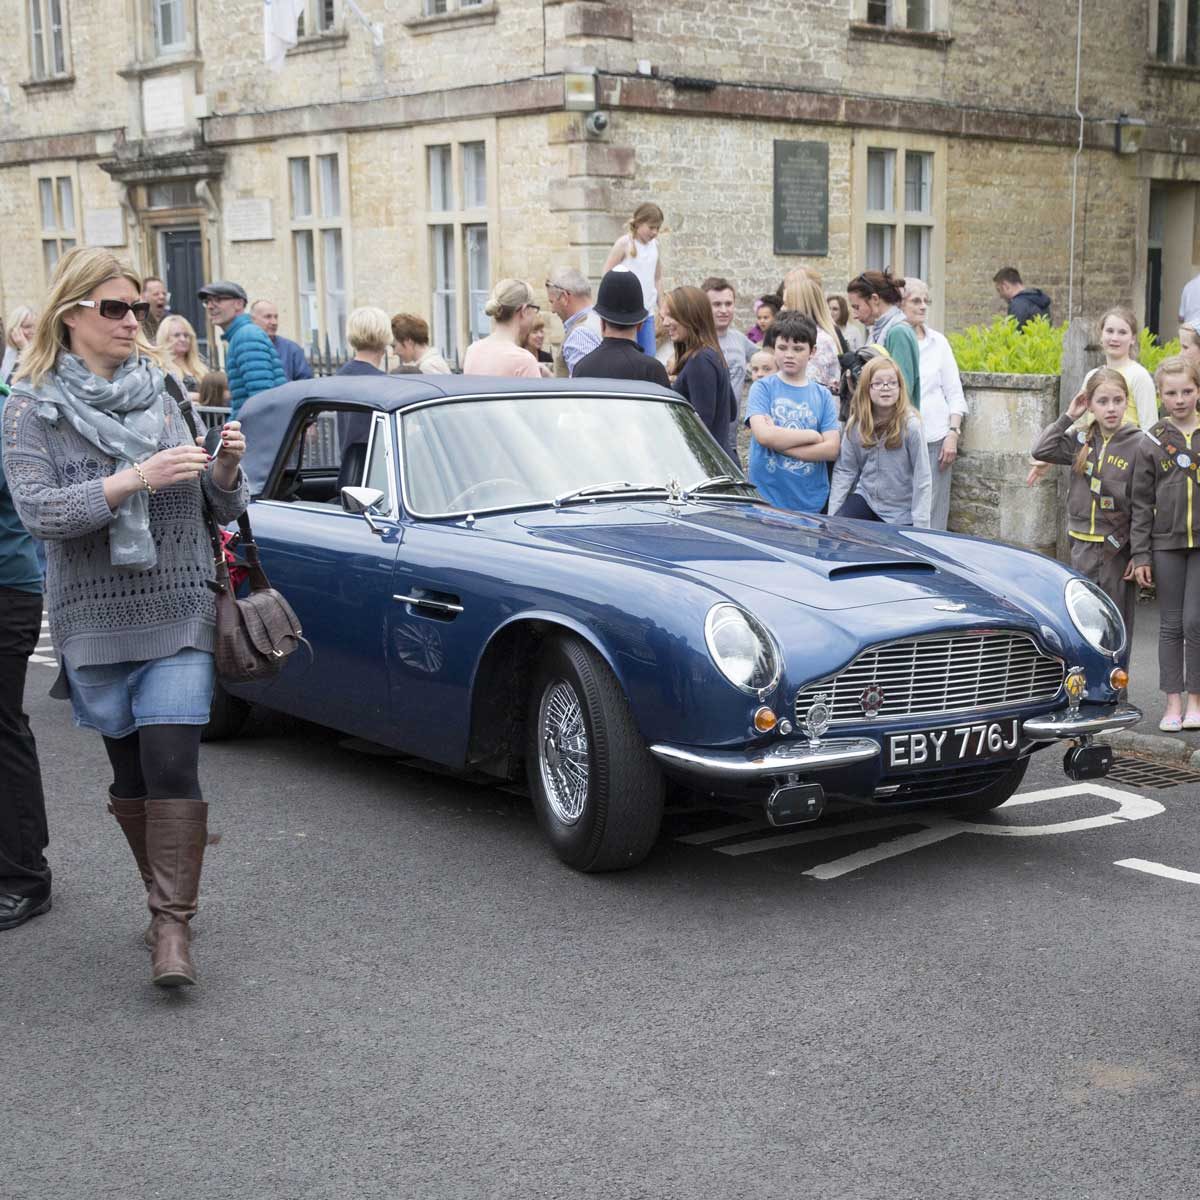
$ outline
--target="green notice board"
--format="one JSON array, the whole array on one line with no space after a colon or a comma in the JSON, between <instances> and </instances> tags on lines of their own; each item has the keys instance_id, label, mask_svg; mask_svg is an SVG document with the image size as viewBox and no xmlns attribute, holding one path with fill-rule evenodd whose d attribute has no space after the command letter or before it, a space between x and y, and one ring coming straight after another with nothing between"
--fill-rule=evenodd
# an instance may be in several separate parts
<instances>
[{"instance_id":1,"label":"green notice board","mask_svg":"<svg viewBox=\"0 0 1200 1200\"><path fill-rule=\"evenodd\" d=\"M773 204L774 253L813 256L828 255L828 210L829 204L828 143L774 140Z\"/></svg>"}]
</instances>

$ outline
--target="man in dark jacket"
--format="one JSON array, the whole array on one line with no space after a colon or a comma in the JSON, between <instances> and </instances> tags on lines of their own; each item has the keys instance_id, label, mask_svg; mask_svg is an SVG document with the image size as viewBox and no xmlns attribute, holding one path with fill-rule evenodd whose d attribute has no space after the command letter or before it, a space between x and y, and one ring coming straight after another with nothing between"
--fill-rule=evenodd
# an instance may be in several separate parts
<instances>
[{"instance_id":1,"label":"man in dark jacket","mask_svg":"<svg viewBox=\"0 0 1200 1200\"><path fill-rule=\"evenodd\" d=\"M278 307L270 300L260 299L251 304L249 311L253 321L266 332L280 359L286 381L305 380L312 378L312 370L303 350L299 344L278 334L279 322Z\"/></svg>"},{"instance_id":2,"label":"man in dark jacket","mask_svg":"<svg viewBox=\"0 0 1200 1200\"><path fill-rule=\"evenodd\" d=\"M597 348L577 361L573 378L604 378L648 381L669 388L670 382L666 370L657 359L644 353L636 339L641 324L649 315L645 308L641 285L636 275L627 271L611 271L603 275L593 312L601 319L602 342Z\"/></svg>"},{"instance_id":3,"label":"man in dark jacket","mask_svg":"<svg viewBox=\"0 0 1200 1200\"><path fill-rule=\"evenodd\" d=\"M245 311L248 300L246 292L239 284L227 281L217 281L203 287L198 294L212 322L221 328L226 345L225 368L231 399L231 419L235 419L244 402L259 392L283 385L286 381L279 357L265 331L255 324Z\"/></svg>"},{"instance_id":4,"label":"man in dark jacket","mask_svg":"<svg viewBox=\"0 0 1200 1200\"><path fill-rule=\"evenodd\" d=\"M32 539L17 516L0 463L0 761L4 782L0 789L0 931L14 928L51 907L51 871L43 855L49 839L37 747L23 705L27 665L41 635L42 605L42 579ZM0 409L8 390L0 385Z\"/></svg>"},{"instance_id":5,"label":"man in dark jacket","mask_svg":"<svg viewBox=\"0 0 1200 1200\"><path fill-rule=\"evenodd\" d=\"M1003 267L993 278L997 292L1007 303L1007 313L1015 319L1020 330L1027 322L1038 316L1044 316L1048 322L1051 318L1051 298L1040 289L1024 287L1020 274L1015 267Z\"/></svg>"}]
</instances>

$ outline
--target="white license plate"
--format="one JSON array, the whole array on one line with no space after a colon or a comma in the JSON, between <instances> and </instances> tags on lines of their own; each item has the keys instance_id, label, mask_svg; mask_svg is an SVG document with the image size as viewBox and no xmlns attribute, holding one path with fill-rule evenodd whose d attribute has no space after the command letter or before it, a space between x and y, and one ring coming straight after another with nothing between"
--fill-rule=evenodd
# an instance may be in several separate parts
<instances>
[{"instance_id":1,"label":"white license plate","mask_svg":"<svg viewBox=\"0 0 1200 1200\"><path fill-rule=\"evenodd\" d=\"M886 771L890 774L912 770L924 770L986 760L999 760L1018 757L1020 747L1020 719L1014 717L998 721L967 724L920 731L891 734L887 737Z\"/></svg>"}]
</instances>

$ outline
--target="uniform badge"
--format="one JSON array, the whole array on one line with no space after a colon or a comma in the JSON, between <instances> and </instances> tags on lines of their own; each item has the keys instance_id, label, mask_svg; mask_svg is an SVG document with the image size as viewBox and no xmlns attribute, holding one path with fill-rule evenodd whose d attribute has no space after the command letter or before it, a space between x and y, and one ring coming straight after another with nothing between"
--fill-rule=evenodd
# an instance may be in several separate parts
<instances>
[{"instance_id":1,"label":"uniform badge","mask_svg":"<svg viewBox=\"0 0 1200 1200\"><path fill-rule=\"evenodd\" d=\"M1084 465L1085 473L1089 476L1093 475L1094 465L1089 459Z\"/></svg>"},{"instance_id":2,"label":"uniform badge","mask_svg":"<svg viewBox=\"0 0 1200 1200\"><path fill-rule=\"evenodd\" d=\"M1105 540L1116 549L1120 549L1122 542L1115 534L1110 534Z\"/></svg>"},{"instance_id":3,"label":"uniform badge","mask_svg":"<svg viewBox=\"0 0 1200 1200\"><path fill-rule=\"evenodd\" d=\"M1113 498L1108 496L1101 496L1099 503L1100 510L1109 511L1114 510L1115 506Z\"/></svg>"},{"instance_id":4,"label":"uniform badge","mask_svg":"<svg viewBox=\"0 0 1200 1200\"><path fill-rule=\"evenodd\" d=\"M1186 470L1192 466L1192 458L1187 454L1179 453L1176 458L1176 462L1179 467Z\"/></svg>"},{"instance_id":5,"label":"uniform badge","mask_svg":"<svg viewBox=\"0 0 1200 1200\"><path fill-rule=\"evenodd\" d=\"M1097 477L1092 477L1090 484L1091 491L1096 494L1099 494L1102 485L1100 479Z\"/></svg>"},{"instance_id":6,"label":"uniform badge","mask_svg":"<svg viewBox=\"0 0 1200 1200\"><path fill-rule=\"evenodd\" d=\"M1084 430L1079 430L1076 435L1077 440L1080 444L1084 444L1087 439L1087 435Z\"/></svg>"}]
</instances>

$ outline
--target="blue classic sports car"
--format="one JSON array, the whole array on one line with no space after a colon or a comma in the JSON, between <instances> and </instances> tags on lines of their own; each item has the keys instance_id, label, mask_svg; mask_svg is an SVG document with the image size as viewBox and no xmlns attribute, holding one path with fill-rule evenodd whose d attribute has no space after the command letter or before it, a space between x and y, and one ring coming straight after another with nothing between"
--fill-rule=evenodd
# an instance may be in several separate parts
<instances>
[{"instance_id":1,"label":"blue classic sports car","mask_svg":"<svg viewBox=\"0 0 1200 1200\"><path fill-rule=\"evenodd\" d=\"M1107 772L1112 754L1092 736L1139 720L1125 700L1126 635L1119 612L1095 586L1044 556L956 535L799 514L767 507L678 395L646 384L411 376L300 381L256 396L243 409L253 526L268 575L294 606L315 655L296 654L275 681L218 690L209 735L231 735L254 702L441 764L527 781L540 822L559 857L583 871L628 867L642 860L656 840L668 780L711 796L760 801L776 825L815 820L826 807L942 805L960 813L980 813L1004 802L1020 784L1032 752L1067 739L1066 771L1077 779Z\"/></svg>"}]
</instances>

